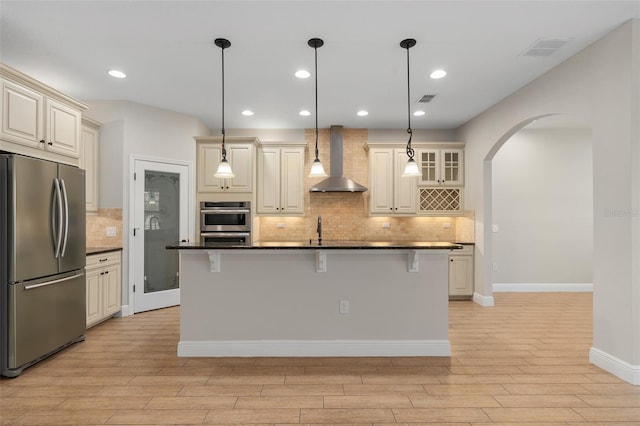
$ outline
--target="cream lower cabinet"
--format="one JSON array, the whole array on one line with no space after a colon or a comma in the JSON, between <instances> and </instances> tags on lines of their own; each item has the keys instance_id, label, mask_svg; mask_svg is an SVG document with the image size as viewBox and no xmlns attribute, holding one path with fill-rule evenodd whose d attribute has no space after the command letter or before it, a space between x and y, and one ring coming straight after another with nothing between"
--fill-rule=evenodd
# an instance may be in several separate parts
<instances>
[{"instance_id":1,"label":"cream lower cabinet","mask_svg":"<svg viewBox=\"0 0 640 426\"><path fill-rule=\"evenodd\" d=\"M473 296L474 288L474 282L473 265L474 267L473 253L474 245L464 245L462 250L453 250L449 257L449 296L452 298L468 298Z\"/></svg>"},{"instance_id":2,"label":"cream lower cabinet","mask_svg":"<svg viewBox=\"0 0 640 426\"><path fill-rule=\"evenodd\" d=\"M304 162L305 156L304 147L263 147L258 150L257 213L271 215L300 215L304 213Z\"/></svg>"},{"instance_id":3,"label":"cream lower cabinet","mask_svg":"<svg viewBox=\"0 0 640 426\"><path fill-rule=\"evenodd\" d=\"M86 263L86 316L87 328L109 318L114 314L121 310L121 251L113 251L113 252L91 255L87 256Z\"/></svg>"},{"instance_id":4,"label":"cream lower cabinet","mask_svg":"<svg viewBox=\"0 0 640 426\"><path fill-rule=\"evenodd\" d=\"M374 148L369 151L370 161L370 213L377 215L416 215L417 177L402 177L407 158L405 149L395 148Z\"/></svg>"}]
</instances>

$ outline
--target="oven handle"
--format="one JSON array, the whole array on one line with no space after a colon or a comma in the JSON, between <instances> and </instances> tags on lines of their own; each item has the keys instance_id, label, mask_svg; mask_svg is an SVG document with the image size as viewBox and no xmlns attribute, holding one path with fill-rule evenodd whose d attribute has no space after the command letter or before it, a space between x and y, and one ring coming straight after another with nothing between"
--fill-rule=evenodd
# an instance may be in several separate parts
<instances>
[{"instance_id":1,"label":"oven handle","mask_svg":"<svg viewBox=\"0 0 640 426\"><path fill-rule=\"evenodd\" d=\"M233 214L246 213L250 213L250 209L235 209L231 210L215 209L202 209L200 214Z\"/></svg>"},{"instance_id":2,"label":"oven handle","mask_svg":"<svg viewBox=\"0 0 640 426\"><path fill-rule=\"evenodd\" d=\"M242 236L249 237L251 233L247 232L202 232L200 235L203 237L217 237L215 236L224 237L237 237Z\"/></svg>"}]
</instances>

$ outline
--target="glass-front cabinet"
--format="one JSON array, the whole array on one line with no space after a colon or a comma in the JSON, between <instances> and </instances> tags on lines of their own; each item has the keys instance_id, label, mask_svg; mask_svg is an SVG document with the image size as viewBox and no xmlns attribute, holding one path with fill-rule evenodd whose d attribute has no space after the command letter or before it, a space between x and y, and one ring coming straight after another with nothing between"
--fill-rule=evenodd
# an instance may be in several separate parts
<instances>
[{"instance_id":1,"label":"glass-front cabinet","mask_svg":"<svg viewBox=\"0 0 640 426\"><path fill-rule=\"evenodd\" d=\"M420 149L418 152L418 159L421 173L419 185L448 186L459 186L463 185L463 149Z\"/></svg>"}]
</instances>

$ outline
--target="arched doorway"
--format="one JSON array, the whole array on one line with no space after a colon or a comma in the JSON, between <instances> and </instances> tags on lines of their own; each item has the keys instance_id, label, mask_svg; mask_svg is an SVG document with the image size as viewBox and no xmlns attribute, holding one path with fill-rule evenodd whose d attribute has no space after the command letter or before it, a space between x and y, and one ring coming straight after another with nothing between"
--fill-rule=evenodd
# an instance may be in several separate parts
<instances>
[{"instance_id":1,"label":"arched doorway","mask_svg":"<svg viewBox=\"0 0 640 426\"><path fill-rule=\"evenodd\" d=\"M502 146L520 131L533 123L539 122L544 124L544 120L550 120L549 123L555 122L558 127L562 123L581 123L581 127L589 127L586 121L579 117L562 114L542 114L524 120L516 124L496 141L483 160L483 209L482 213L484 224L482 228L482 235L484 243L484 255L482 261L482 279L484 287L482 294L474 293L474 301L483 306L493 306L494 302L492 285L494 276L493 271L494 267L493 250L492 246L493 236L493 229L491 225L494 223L493 216L493 178L492 161Z\"/></svg>"},{"instance_id":2,"label":"arched doorway","mask_svg":"<svg viewBox=\"0 0 640 426\"><path fill-rule=\"evenodd\" d=\"M491 232L492 258L491 270L493 274L492 291L524 292L591 291L593 278L593 181L592 130L590 125L577 117L562 114L542 118L528 124L510 137L494 155L491 162L492 182L491 200L492 212Z\"/></svg>"}]
</instances>

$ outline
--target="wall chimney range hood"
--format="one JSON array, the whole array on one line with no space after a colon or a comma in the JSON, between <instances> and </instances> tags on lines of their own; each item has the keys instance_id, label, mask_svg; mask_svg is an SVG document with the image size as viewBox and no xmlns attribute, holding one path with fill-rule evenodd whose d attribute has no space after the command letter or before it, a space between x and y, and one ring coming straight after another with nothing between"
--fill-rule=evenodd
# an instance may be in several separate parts
<instances>
[{"instance_id":1,"label":"wall chimney range hood","mask_svg":"<svg viewBox=\"0 0 640 426\"><path fill-rule=\"evenodd\" d=\"M366 192L367 188L350 179L343 176L343 126L330 126L330 176L326 179L311 187L309 192Z\"/></svg>"}]
</instances>

